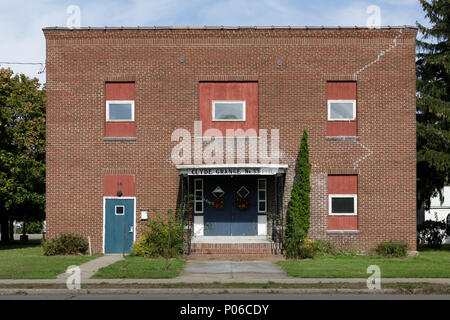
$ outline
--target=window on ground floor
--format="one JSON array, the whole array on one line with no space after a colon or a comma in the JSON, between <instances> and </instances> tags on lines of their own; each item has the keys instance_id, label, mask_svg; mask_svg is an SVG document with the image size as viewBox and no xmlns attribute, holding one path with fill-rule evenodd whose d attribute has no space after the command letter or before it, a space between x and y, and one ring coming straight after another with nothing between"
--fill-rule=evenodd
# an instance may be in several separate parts
<instances>
[{"instance_id":1,"label":"window on ground floor","mask_svg":"<svg viewBox=\"0 0 450 320\"><path fill-rule=\"evenodd\" d=\"M267 209L267 179L258 179L258 213L266 213Z\"/></svg>"},{"instance_id":2,"label":"window on ground floor","mask_svg":"<svg viewBox=\"0 0 450 320\"><path fill-rule=\"evenodd\" d=\"M194 179L194 212L197 213L203 213L204 204L203 189L203 179Z\"/></svg>"},{"instance_id":3,"label":"window on ground floor","mask_svg":"<svg viewBox=\"0 0 450 320\"><path fill-rule=\"evenodd\" d=\"M357 195L355 194L348 195L338 194L329 194L329 215L357 215Z\"/></svg>"}]
</instances>

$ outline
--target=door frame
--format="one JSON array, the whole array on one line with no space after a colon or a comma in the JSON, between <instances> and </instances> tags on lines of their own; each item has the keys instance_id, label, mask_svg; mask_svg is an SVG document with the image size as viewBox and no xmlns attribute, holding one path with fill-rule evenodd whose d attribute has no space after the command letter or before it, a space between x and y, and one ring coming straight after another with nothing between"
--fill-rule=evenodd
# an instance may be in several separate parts
<instances>
[{"instance_id":1,"label":"door frame","mask_svg":"<svg viewBox=\"0 0 450 320\"><path fill-rule=\"evenodd\" d=\"M102 253L105 254L105 248L106 228L106 200L122 199L127 200L134 200L134 208L133 219L134 223L133 228L133 244L136 240L136 197L120 197L104 196L103 199L103 234L102 249Z\"/></svg>"}]
</instances>

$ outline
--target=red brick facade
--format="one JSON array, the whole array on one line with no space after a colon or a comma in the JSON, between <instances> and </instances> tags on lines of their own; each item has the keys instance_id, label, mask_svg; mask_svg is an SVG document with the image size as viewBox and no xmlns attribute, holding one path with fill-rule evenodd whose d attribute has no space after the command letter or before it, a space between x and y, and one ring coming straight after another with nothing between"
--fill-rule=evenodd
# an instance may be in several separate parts
<instances>
[{"instance_id":1,"label":"red brick facade","mask_svg":"<svg viewBox=\"0 0 450 320\"><path fill-rule=\"evenodd\" d=\"M161 212L175 207L179 188L178 172L171 160L171 151L176 143L170 141L174 129L183 128L192 131L194 121L199 120L199 85L203 82L257 82L258 94L258 128L280 130L281 163L289 164L285 182L284 209L288 203L303 128L308 129L311 170L311 238L329 240L339 245L364 250L375 246L382 241L394 239L406 240L413 251L416 247L415 168L415 28L350 29L264 28L204 28L92 29L71 30L50 28L44 30L47 46L47 230L49 238L65 232L80 233L91 238L95 252L102 252L103 212L103 197L108 184L117 184L117 176L131 177L136 198L137 213L142 208L158 208ZM327 183L329 175L357 175L358 201L357 229L353 232L337 232L328 230L328 192ZM107 82L134 82L135 106L134 139L106 139L105 104ZM352 137L327 136L327 85L331 81L355 81L357 101L357 135ZM143 223L138 221L137 232L142 231Z\"/></svg>"}]
</instances>

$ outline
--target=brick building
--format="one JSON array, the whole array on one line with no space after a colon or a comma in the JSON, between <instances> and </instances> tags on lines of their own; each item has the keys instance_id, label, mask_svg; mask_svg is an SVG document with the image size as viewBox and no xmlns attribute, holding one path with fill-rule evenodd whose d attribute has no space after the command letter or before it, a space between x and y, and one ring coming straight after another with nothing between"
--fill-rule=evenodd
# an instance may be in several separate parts
<instances>
[{"instance_id":1,"label":"brick building","mask_svg":"<svg viewBox=\"0 0 450 320\"><path fill-rule=\"evenodd\" d=\"M80 29L44 28L47 46L47 231L49 238L68 232L90 236L95 252L117 253L122 251L124 239L127 251L143 229L147 218L153 218L153 207L162 212L177 208L188 195L196 195L192 210L187 216L188 232L192 233L192 253L224 253L267 254L276 247L280 240L293 181L302 132L305 127L309 136L311 171L311 238L329 240L341 246L364 250L375 246L382 241L394 239L406 240L413 251L416 245L415 182L415 39L417 31L414 27L351 28L268 27L157 27L153 28L84 28ZM179 149L182 141L191 143L189 147Z\"/></svg>"}]
</instances>

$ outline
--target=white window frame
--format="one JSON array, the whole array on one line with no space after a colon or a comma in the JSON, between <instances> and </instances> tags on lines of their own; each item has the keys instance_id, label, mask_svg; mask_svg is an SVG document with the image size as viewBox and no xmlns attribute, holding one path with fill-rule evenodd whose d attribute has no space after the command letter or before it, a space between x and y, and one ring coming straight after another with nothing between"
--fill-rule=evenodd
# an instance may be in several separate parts
<instances>
[{"instance_id":1,"label":"white window frame","mask_svg":"<svg viewBox=\"0 0 450 320\"><path fill-rule=\"evenodd\" d=\"M356 120L356 100L328 100L328 121L352 121ZM331 116L331 104L334 103L352 103L353 107L353 116L352 118L348 118L332 119Z\"/></svg>"},{"instance_id":2,"label":"white window frame","mask_svg":"<svg viewBox=\"0 0 450 320\"><path fill-rule=\"evenodd\" d=\"M357 203L358 205L357 198L357 194L330 194L329 197L329 215L336 216L356 216L357 214ZM332 199L334 198L353 198L354 204L354 213L332 213Z\"/></svg>"},{"instance_id":3,"label":"white window frame","mask_svg":"<svg viewBox=\"0 0 450 320\"><path fill-rule=\"evenodd\" d=\"M125 205L115 205L115 215L121 215L119 216L125 215ZM122 207L123 208L123 212L124 213L120 214L117 213L117 209L118 207Z\"/></svg>"},{"instance_id":4,"label":"white window frame","mask_svg":"<svg viewBox=\"0 0 450 320\"><path fill-rule=\"evenodd\" d=\"M246 120L246 101L244 100L213 100L212 103L212 121L217 122L245 122ZM243 104L243 119L215 119L215 105L216 103L220 103L237 104Z\"/></svg>"},{"instance_id":5,"label":"white window frame","mask_svg":"<svg viewBox=\"0 0 450 320\"><path fill-rule=\"evenodd\" d=\"M258 213L266 213L267 211L267 179L265 178L260 178L262 179L257 179L257 184L258 202L257 200L258 206ZM260 191L264 191L265 195L265 200L260 200L260 199L259 195ZM259 206L260 202L263 202L264 204L264 211L261 211ZM260 181L264 181L265 185L265 188L263 189L260 188Z\"/></svg>"},{"instance_id":6,"label":"white window frame","mask_svg":"<svg viewBox=\"0 0 450 320\"><path fill-rule=\"evenodd\" d=\"M204 184L203 179L194 179L194 213L204 213L204 202L203 198L204 194ZM201 189L197 189L197 182L200 181L201 181ZM201 191L201 199L197 199L197 192L200 191ZM201 211L199 210L197 210L197 203L201 203Z\"/></svg>"},{"instance_id":7,"label":"white window frame","mask_svg":"<svg viewBox=\"0 0 450 320\"><path fill-rule=\"evenodd\" d=\"M106 121L109 122L134 122L135 120L135 101L133 100L107 100L106 103ZM109 114L110 104L131 104L131 119L109 119L110 113Z\"/></svg>"}]
</instances>

